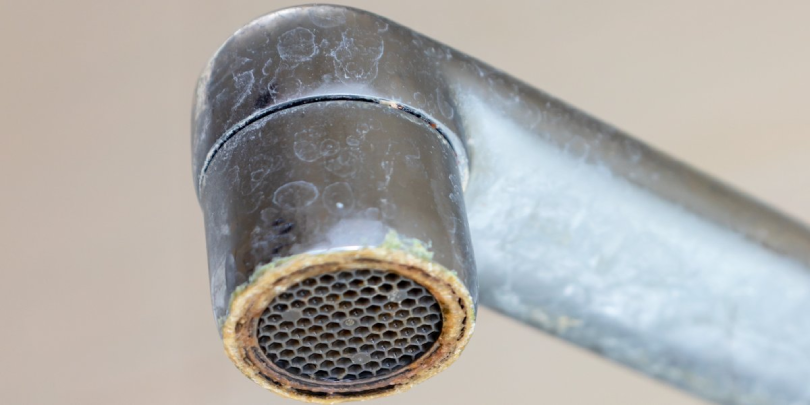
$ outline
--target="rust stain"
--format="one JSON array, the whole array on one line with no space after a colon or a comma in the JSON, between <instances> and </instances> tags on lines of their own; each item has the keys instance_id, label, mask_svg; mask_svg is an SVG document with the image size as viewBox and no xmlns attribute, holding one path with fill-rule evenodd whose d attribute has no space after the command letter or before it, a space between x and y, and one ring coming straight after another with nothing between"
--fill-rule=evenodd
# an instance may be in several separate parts
<instances>
[{"instance_id":1,"label":"rust stain","mask_svg":"<svg viewBox=\"0 0 810 405\"><path fill-rule=\"evenodd\" d=\"M223 337L226 353L243 373L260 385L285 397L316 403L335 403L376 398L404 391L442 371L458 358L472 334L474 327L474 308L471 296L455 273L434 262L405 251L379 247L355 251L333 252L313 255L305 254L288 258L258 270L248 285L233 294L229 314L223 326ZM431 292L441 307L443 316L443 324L441 334L431 349L416 361L392 374L349 383L310 380L292 375L277 367L261 352L255 332L258 320L274 297L296 283L321 274L370 266L382 270L396 273L416 281Z\"/></svg>"}]
</instances>

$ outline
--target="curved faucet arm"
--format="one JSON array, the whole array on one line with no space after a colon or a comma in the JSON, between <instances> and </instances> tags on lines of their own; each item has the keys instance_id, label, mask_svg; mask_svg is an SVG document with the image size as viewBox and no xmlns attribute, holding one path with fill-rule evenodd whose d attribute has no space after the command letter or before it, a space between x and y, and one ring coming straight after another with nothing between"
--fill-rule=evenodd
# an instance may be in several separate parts
<instances>
[{"instance_id":1,"label":"curved faucet arm","mask_svg":"<svg viewBox=\"0 0 810 405\"><path fill-rule=\"evenodd\" d=\"M402 110L432 127L452 148L463 184L470 228L481 285L480 300L485 305L710 400L726 404L789 404L810 402L810 317L810 232L807 227L656 151L614 128L479 61L374 14L350 8L318 5L290 8L260 18L238 31L218 52L203 73L197 90L193 123L193 169L200 193L207 169L219 151L244 128L271 114L303 104L334 100L369 102Z\"/></svg>"}]
</instances>

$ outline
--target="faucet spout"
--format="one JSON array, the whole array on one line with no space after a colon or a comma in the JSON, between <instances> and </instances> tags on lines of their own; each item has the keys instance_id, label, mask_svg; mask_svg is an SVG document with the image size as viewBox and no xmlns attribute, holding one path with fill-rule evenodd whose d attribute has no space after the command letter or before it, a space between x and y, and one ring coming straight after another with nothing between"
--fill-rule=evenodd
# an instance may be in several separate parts
<instances>
[{"instance_id":1,"label":"faucet spout","mask_svg":"<svg viewBox=\"0 0 810 405\"><path fill-rule=\"evenodd\" d=\"M722 405L810 403L810 317L810 231L807 227L649 147L618 130L482 62L377 15L347 7L316 5L290 8L263 16L237 31L217 52L201 75L195 97L192 134L193 173L205 217L213 307L228 353L240 370L261 385L289 397L325 403L371 398L401 391L445 368L459 355L473 332L479 285L481 304Z\"/></svg>"}]
</instances>

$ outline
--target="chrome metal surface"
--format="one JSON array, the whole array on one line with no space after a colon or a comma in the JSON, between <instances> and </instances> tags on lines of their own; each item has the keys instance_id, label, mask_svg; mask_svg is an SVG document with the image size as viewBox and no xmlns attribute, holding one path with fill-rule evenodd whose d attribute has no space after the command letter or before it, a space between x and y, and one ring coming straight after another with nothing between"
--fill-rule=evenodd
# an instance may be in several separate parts
<instances>
[{"instance_id":1,"label":"chrome metal surface","mask_svg":"<svg viewBox=\"0 0 810 405\"><path fill-rule=\"evenodd\" d=\"M224 145L208 167L200 194L205 215L212 297L215 316L222 322L233 292L248 281L258 266L295 254L355 249L383 244L392 230L402 237L423 241L433 254L432 259L457 273L475 298L477 282L463 202L461 183L453 151L436 130L417 117L382 104L359 101L321 101L286 108L257 120L246 126Z\"/></svg>"},{"instance_id":2,"label":"chrome metal surface","mask_svg":"<svg viewBox=\"0 0 810 405\"><path fill-rule=\"evenodd\" d=\"M810 232L808 228L648 147L625 134L485 64L376 15L338 6L303 6L266 15L240 30L222 48L201 77L194 117L194 171L207 217L213 296L219 317L232 288L245 280L256 262L273 257L278 246L286 253L320 247L314 238L285 242L276 213L287 198L270 198L286 183L302 196L295 204L326 197L321 188L342 180L322 173L301 181L288 173L306 166L295 156L295 133L333 124L348 134L369 117L387 121L375 133L386 142L420 152L401 152L388 187L376 187L387 180L383 145L362 151L352 166L358 176L351 181L356 212L379 211L368 224L351 223L352 232L345 232L338 221L312 226L304 220L304 234L331 241L323 247L347 246L381 237L379 223L389 221L408 235L433 242L438 260L452 269L473 268L460 189L467 178L465 198L481 281L481 303L712 401L727 404L810 404L810 269ZM265 131L279 131L273 139L286 139L284 149L234 148L235 143L267 139ZM246 199L239 193L256 185L267 188L261 200ZM310 204L308 219L328 214L330 205ZM383 201L396 201L409 200L387 217ZM427 165L422 177L407 173L408 164ZM328 107L327 114L294 114L294 110ZM243 203L243 210L227 211L220 201ZM269 247L260 257L239 248ZM415 210L403 208L427 202L432 206ZM278 149L284 151L278 167L274 161ZM332 242L352 234L351 242Z\"/></svg>"}]
</instances>

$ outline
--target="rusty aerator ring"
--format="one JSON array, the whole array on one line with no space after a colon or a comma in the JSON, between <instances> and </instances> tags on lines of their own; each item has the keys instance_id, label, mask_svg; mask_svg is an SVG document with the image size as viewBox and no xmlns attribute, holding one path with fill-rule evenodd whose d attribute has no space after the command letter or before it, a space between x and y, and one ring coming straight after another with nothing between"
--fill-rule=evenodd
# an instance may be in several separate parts
<instances>
[{"instance_id":1,"label":"rusty aerator ring","mask_svg":"<svg viewBox=\"0 0 810 405\"><path fill-rule=\"evenodd\" d=\"M452 273L439 264L419 258L407 252L383 248L369 248L360 250L295 256L260 270L249 285L234 295L228 317L223 327L223 337L227 354L240 370L258 384L283 396L312 402L329 403L376 398L402 391L442 371L458 358L473 332L475 312L472 298L463 283ZM277 365L267 357L261 347L256 333L259 320L273 299L298 283L325 274L332 274L355 269L374 269L395 274L414 281L429 291L441 308L441 330L438 337L426 353L409 364L381 377L342 382L304 378L292 374Z\"/></svg>"}]
</instances>

